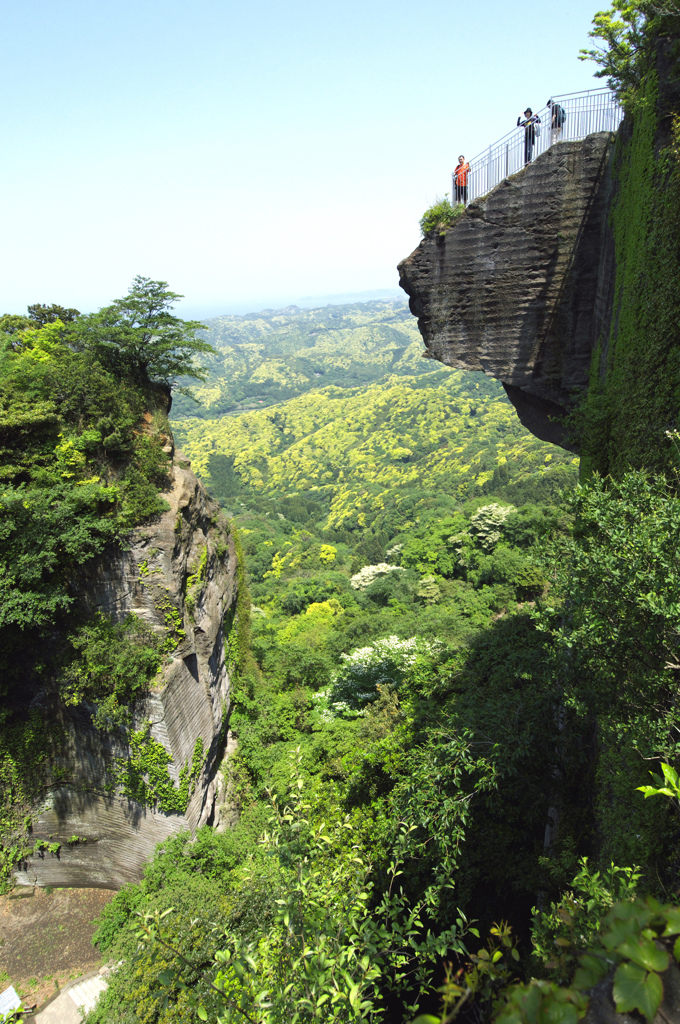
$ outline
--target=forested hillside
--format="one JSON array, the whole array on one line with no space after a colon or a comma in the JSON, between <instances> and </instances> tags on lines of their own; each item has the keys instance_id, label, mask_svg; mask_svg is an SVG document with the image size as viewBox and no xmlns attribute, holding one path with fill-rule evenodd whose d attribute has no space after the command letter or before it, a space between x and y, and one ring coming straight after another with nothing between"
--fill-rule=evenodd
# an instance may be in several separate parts
<instances>
[{"instance_id":1,"label":"forested hillside","mask_svg":"<svg viewBox=\"0 0 680 1024\"><path fill-rule=\"evenodd\" d=\"M208 418L273 404L327 385L350 387L378 379L388 373L406 375L423 372L421 338L405 302L372 301L368 302L306 310L294 306L279 310L268 310L243 316L225 316L204 321L208 330L201 334L217 350L205 361L210 370L210 379L194 390L200 406L180 396L175 401L175 415Z\"/></svg>"},{"instance_id":2,"label":"forested hillside","mask_svg":"<svg viewBox=\"0 0 680 1024\"><path fill-rule=\"evenodd\" d=\"M244 556L240 613L227 642L235 681L231 726L235 747L224 767L233 828L177 838L159 849L141 884L119 893L102 918L97 941L109 957L134 965L116 973L96 1020L334 1021L448 1023L455 1017L506 1024L575 1023L587 1013L637 1012L651 1023L665 998L663 1020L673 1013L672 962L679 960L678 731L677 700L680 512L676 470L656 479L638 471L574 486L574 460L524 434L500 391L485 379L443 369L397 376L391 363L366 383L327 379L317 364L321 387L258 411L220 418L207 406L204 421L177 406L174 428L186 452L237 521ZM632 7L596 16L594 34L606 47L592 53L638 117L659 32L678 40L677 19ZM676 187L678 141L665 149L655 188ZM671 424L664 438L666 463L678 465L678 437ZM592 398L582 421L606 425L607 409L594 409ZM645 431L627 439L643 460ZM635 141L651 159L651 136Z\"/></svg>"},{"instance_id":3,"label":"forested hillside","mask_svg":"<svg viewBox=\"0 0 680 1024\"><path fill-rule=\"evenodd\" d=\"M209 646L193 615L207 571L205 559L182 582L188 629L231 674L231 703L223 709L220 825L176 834L157 848L140 881L119 890L100 918L95 942L114 970L88 1024L313 1024L450 1024L457 1017L471 1024L595 1024L618 1016L660 1024L677 1018L677 966L680 962L680 715L678 709L680 621L680 441L672 369L677 362L676 294L659 288L650 303L637 253L663 242L648 259L677 281L677 224L671 201L680 182L679 15L672 7L618 3L594 19L595 59L624 103L633 130L620 136L612 193L621 349L615 315L606 360L596 356L589 393L573 421L585 438L589 472L578 483L576 459L525 432L496 382L422 361L413 319L399 303L371 303L306 311L293 309L212 320L207 378L187 359L202 348L189 324L183 360L151 378L111 311L39 327L5 318L0 376L4 432L1 551L9 715L2 723L2 777L16 842L5 858L10 865L31 824L19 819L25 765L36 792L49 754L21 688L26 665L57 707L72 700L106 728L124 726L163 654L140 625L92 623L72 595L85 564L160 510L165 423L155 405L150 433L140 426L140 414L188 369L199 376L197 407L185 393L171 409L176 439L235 524L239 595L225 622L224 645ZM634 354L644 349L649 317L659 306L641 392L635 393ZM643 399L662 373L654 422L645 419ZM153 784L159 765L153 757L136 763L142 783ZM637 205L634 171L642 166L651 176ZM665 197L655 222L649 188ZM625 434L626 394L637 402ZM597 465L617 469L607 478L590 471Z\"/></svg>"},{"instance_id":4,"label":"forested hillside","mask_svg":"<svg viewBox=\"0 0 680 1024\"><path fill-rule=\"evenodd\" d=\"M148 943L132 970L119 971L95 1019L117 1022L119 1006L138 1006L134 1020L171 1021L175 1014L231 1012L233 1019L378 1020L384 1012L406 1021L425 1008L436 1009L445 956L461 967L496 957L490 977L465 975L478 1013L489 1014L495 997L515 971L566 981L575 955L550 960L567 912L576 916L586 943L594 940L607 907L638 890L662 894L673 880L673 826L668 807L633 792L648 781L647 757L671 757L668 655L673 610L639 602L639 589L657 593L662 576L673 593L678 581L672 554L680 523L675 500L664 485L632 477L619 489L576 489L576 459L526 433L498 385L479 375L438 368L426 374L385 378L359 387L325 387L263 410L205 420L174 417L175 436L238 525L244 567L238 623L227 641L235 679L230 724L236 747L224 765L232 828L174 840L159 850L142 883L118 895L102 919L97 941L108 956L128 962L137 942L139 913L146 914ZM220 945L210 936L214 920L226 931ZM634 695L643 686L648 704L638 708ZM201 965L221 948L213 970ZM623 535L627 558L616 555Z\"/></svg>"},{"instance_id":5,"label":"forested hillside","mask_svg":"<svg viewBox=\"0 0 680 1024\"><path fill-rule=\"evenodd\" d=\"M232 511L252 497L278 498L310 492L327 508L326 526L338 528L363 526L386 516L384 509L403 501L410 492L432 491L460 499L501 489L512 482L518 495L522 480L534 476L526 494L549 496L555 488L575 481L576 459L569 453L538 441L520 425L500 385L477 374L440 369L429 374L404 378L390 377L358 389L326 388L264 411L214 420L173 420L173 430L182 449L216 496Z\"/></svg>"}]
</instances>

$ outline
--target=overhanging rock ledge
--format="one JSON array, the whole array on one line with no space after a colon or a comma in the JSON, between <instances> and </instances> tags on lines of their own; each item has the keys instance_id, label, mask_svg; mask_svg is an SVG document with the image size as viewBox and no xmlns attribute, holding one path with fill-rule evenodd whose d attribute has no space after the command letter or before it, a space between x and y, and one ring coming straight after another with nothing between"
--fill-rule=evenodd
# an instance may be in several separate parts
<instances>
[{"instance_id":1,"label":"overhanging rock ledge","mask_svg":"<svg viewBox=\"0 0 680 1024\"><path fill-rule=\"evenodd\" d=\"M615 135L597 132L578 142L557 143L522 171L504 181L485 197L473 202L454 225L441 234L431 234L399 265L400 285L405 291L428 350L425 354L455 368L480 371L501 381L523 424L538 437L577 452L562 422L588 384L591 356L597 342L608 338L614 286L614 246L607 220L612 190L610 163Z\"/></svg>"}]
</instances>

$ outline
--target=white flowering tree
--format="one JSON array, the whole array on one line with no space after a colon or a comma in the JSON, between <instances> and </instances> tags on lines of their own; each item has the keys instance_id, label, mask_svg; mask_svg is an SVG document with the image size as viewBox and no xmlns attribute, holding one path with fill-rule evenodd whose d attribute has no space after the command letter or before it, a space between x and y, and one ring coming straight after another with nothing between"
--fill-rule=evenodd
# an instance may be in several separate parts
<instances>
[{"instance_id":1,"label":"white flowering tree","mask_svg":"<svg viewBox=\"0 0 680 1024\"><path fill-rule=\"evenodd\" d=\"M364 590L380 577L395 572L401 573L406 570L398 566L385 563L379 563L375 565L366 566L350 578L350 584L353 589L358 590Z\"/></svg>"},{"instance_id":2,"label":"white flowering tree","mask_svg":"<svg viewBox=\"0 0 680 1024\"><path fill-rule=\"evenodd\" d=\"M341 656L342 664L334 675L328 698L331 712L337 715L349 712L360 712L369 703L376 699L378 686L398 687L420 658L431 656L435 650L436 644L416 637L405 640L393 635L374 642L370 645Z\"/></svg>"},{"instance_id":3,"label":"white flowering tree","mask_svg":"<svg viewBox=\"0 0 680 1024\"><path fill-rule=\"evenodd\" d=\"M500 539L504 523L509 516L517 510L514 506L501 506L497 502L481 507L470 517L470 525L474 537L485 550L491 551Z\"/></svg>"}]
</instances>

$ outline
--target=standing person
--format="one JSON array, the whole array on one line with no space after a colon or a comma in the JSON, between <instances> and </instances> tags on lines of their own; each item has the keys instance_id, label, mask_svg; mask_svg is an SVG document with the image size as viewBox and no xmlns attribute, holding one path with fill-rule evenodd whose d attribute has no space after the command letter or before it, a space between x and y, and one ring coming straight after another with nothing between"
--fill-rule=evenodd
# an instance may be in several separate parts
<instances>
[{"instance_id":1,"label":"standing person","mask_svg":"<svg viewBox=\"0 0 680 1024\"><path fill-rule=\"evenodd\" d=\"M546 104L551 113L551 145L560 140L562 134L562 130L567 117L566 112L562 106L551 99L549 99Z\"/></svg>"},{"instance_id":2,"label":"standing person","mask_svg":"<svg viewBox=\"0 0 680 1024\"><path fill-rule=\"evenodd\" d=\"M525 132L525 166L532 161L532 154L536 136L540 130L540 119L538 115L534 115L531 108L527 108L524 112L524 115L517 118L517 127L523 127Z\"/></svg>"},{"instance_id":3,"label":"standing person","mask_svg":"<svg viewBox=\"0 0 680 1024\"><path fill-rule=\"evenodd\" d=\"M455 197L456 203L466 205L468 196L468 183L469 163L465 162L464 156L460 155L458 159L458 164L454 171Z\"/></svg>"}]
</instances>

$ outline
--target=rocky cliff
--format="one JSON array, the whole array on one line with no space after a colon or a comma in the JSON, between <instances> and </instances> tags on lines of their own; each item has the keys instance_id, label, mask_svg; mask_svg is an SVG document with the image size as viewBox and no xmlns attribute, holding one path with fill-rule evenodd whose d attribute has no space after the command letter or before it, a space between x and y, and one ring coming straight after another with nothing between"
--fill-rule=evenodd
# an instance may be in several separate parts
<instances>
[{"instance_id":1,"label":"rocky cliff","mask_svg":"<svg viewBox=\"0 0 680 1024\"><path fill-rule=\"evenodd\" d=\"M430 357L457 368L477 370L501 380L523 423L540 438L574 449L560 421L586 388L593 349L601 335L608 331L614 281L613 244L607 218L612 188L610 169L614 135L600 132L578 142L558 143L518 174L508 178L486 196L470 204L464 215L447 231L427 236L413 253L399 265L400 285L407 293Z\"/></svg>"},{"instance_id":2,"label":"rocky cliff","mask_svg":"<svg viewBox=\"0 0 680 1024\"><path fill-rule=\"evenodd\" d=\"M34 852L14 873L19 884L118 887L141 876L141 867L158 842L179 830L217 822L220 811L216 769L224 747L230 683L225 657L225 618L230 621L236 600L236 556L228 522L179 453L175 453L169 486L163 495L170 507L158 520L135 530L130 545L97 570L88 583L87 600L91 608L121 622L130 612L145 619L162 638L167 657L146 699L136 709L132 733L119 731L109 734L93 728L87 706L78 709L59 725L64 735L63 752L41 805L34 809L31 841ZM175 812L161 811L160 787L173 798ZM143 784L149 798L141 802L130 797L135 781Z\"/></svg>"}]
</instances>

